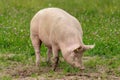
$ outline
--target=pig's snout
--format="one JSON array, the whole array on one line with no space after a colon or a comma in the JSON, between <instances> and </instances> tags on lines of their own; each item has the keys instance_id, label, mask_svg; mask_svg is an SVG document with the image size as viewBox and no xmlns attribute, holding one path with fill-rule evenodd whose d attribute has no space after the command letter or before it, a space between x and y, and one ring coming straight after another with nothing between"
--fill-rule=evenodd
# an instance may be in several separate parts
<instances>
[{"instance_id":1,"label":"pig's snout","mask_svg":"<svg viewBox=\"0 0 120 80\"><path fill-rule=\"evenodd\" d=\"M81 65L83 64L77 63L73 65L75 67L81 69L79 70L84 70L86 68L83 66Z\"/></svg>"}]
</instances>

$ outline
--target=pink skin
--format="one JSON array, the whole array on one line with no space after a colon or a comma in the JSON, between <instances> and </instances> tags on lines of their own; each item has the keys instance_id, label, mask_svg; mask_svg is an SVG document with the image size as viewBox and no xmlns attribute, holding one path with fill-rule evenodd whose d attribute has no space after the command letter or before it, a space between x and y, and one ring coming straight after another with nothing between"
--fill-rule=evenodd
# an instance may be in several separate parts
<instances>
[{"instance_id":1,"label":"pink skin","mask_svg":"<svg viewBox=\"0 0 120 80\"><path fill-rule=\"evenodd\" d=\"M71 65L74 67L78 68L82 70L84 69L84 67L82 63L82 59L83 51L81 51L79 50L78 52L72 51L65 53L65 55L63 55L64 59Z\"/></svg>"},{"instance_id":2,"label":"pink skin","mask_svg":"<svg viewBox=\"0 0 120 80\"><path fill-rule=\"evenodd\" d=\"M84 68L82 65L82 56L84 51L90 49L94 48L94 45L84 45L83 41L82 40L83 31L82 30L81 25L77 19L65 11L61 9L57 8L48 8L41 10L32 18L30 26L30 35L33 47L34 47L36 58L36 66L39 66L40 60L40 52L41 52L40 48L42 43L44 43L48 49L47 54L47 60L49 63L51 56L52 52L53 54L53 70L55 70L57 66L59 58L58 53L60 51L61 51L64 58L69 64L75 66L73 67L77 67L81 69L85 69Z\"/></svg>"}]
</instances>

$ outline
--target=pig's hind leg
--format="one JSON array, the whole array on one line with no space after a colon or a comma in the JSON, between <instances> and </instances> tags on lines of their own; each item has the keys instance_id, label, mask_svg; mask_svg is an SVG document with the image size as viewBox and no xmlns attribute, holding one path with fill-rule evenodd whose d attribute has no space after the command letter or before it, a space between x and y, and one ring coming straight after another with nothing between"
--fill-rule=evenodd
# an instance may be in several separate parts
<instances>
[{"instance_id":1,"label":"pig's hind leg","mask_svg":"<svg viewBox=\"0 0 120 80\"><path fill-rule=\"evenodd\" d=\"M34 48L35 52L36 60L36 66L38 67L40 63L40 47L42 43L42 42L37 35L32 35L30 36L31 38L32 44Z\"/></svg>"}]
</instances>

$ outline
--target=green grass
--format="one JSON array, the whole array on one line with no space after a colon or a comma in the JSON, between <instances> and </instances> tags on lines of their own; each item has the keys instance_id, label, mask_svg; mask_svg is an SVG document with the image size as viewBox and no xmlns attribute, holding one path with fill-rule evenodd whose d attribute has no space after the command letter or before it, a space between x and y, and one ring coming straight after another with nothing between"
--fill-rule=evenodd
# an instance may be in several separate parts
<instances>
[{"instance_id":1,"label":"green grass","mask_svg":"<svg viewBox=\"0 0 120 80\"><path fill-rule=\"evenodd\" d=\"M85 44L91 44L95 43L96 45L94 49L89 51L85 52L84 56L92 56L90 57L98 56L94 59L92 59L84 63L87 69L85 72L100 72L98 71L101 67L105 67L103 68L106 69L106 73L107 75L111 74L116 76L120 76L120 48L120 36L119 38L120 32L120 8L119 10L120 1L118 0L67 0L1 0L0 3L0 71L4 71L3 67L9 67L10 64L11 66L11 62L19 62L25 64L29 64L34 62L35 58L34 52L30 39L30 30L29 32L30 25L30 21L35 14L35 13L41 9L49 7L58 7L63 9L70 13L72 15L76 17L80 22L81 23L84 34L83 36L83 40ZM78 69L73 68L65 62L61 62L59 66L62 68L65 73L68 72L78 72ZM41 55L46 58L46 49L44 45L42 45L42 51ZM7 77L5 76L3 80L10 80L11 77ZM6 58L6 55L10 55L13 54L13 56L7 56ZM44 66L48 66L47 65L43 63ZM27 61L32 60L29 62Z\"/></svg>"},{"instance_id":2,"label":"green grass","mask_svg":"<svg viewBox=\"0 0 120 80\"><path fill-rule=\"evenodd\" d=\"M2 80L11 80L13 79L9 76L3 76L2 79L0 78Z\"/></svg>"}]
</instances>

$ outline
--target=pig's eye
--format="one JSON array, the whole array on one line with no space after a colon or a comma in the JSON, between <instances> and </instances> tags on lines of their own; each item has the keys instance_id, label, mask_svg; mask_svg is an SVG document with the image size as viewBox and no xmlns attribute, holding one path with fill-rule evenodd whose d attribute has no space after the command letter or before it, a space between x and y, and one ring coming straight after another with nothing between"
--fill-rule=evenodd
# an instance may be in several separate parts
<instances>
[{"instance_id":1,"label":"pig's eye","mask_svg":"<svg viewBox=\"0 0 120 80\"><path fill-rule=\"evenodd\" d=\"M78 53L79 52L81 48L78 48L74 50L74 53Z\"/></svg>"},{"instance_id":2,"label":"pig's eye","mask_svg":"<svg viewBox=\"0 0 120 80\"><path fill-rule=\"evenodd\" d=\"M78 48L74 50L74 53L79 53L80 51L80 49Z\"/></svg>"},{"instance_id":3,"label":"pig's eye","mask_svg":"<svg viewBox=\"0 0 120 80\"><path fill-rule=\"evenodd\" d=\"M78 49L80 50L82 47L81 45Z\"/></svg>"},{"instance_id":4,"label":"pig's eye","mask_svg":"<svg viewBox=\"0 0 120 80\"><path fill-rule=\"evenodd\" d=\"M73 53L79 53L83 48L81 46L79 47L73 51L75 52Z\"/></svg>"},{"instance_id":5,"label":"pig's eye","mask_svg":"<svg viewBox=\"0 0 120 80\"><path fill-rule=\"evenodd\" d=\"M74 53L78 53L79 51L80 50L76 49L75 48Z\"/></svg>"}]
</instances>

